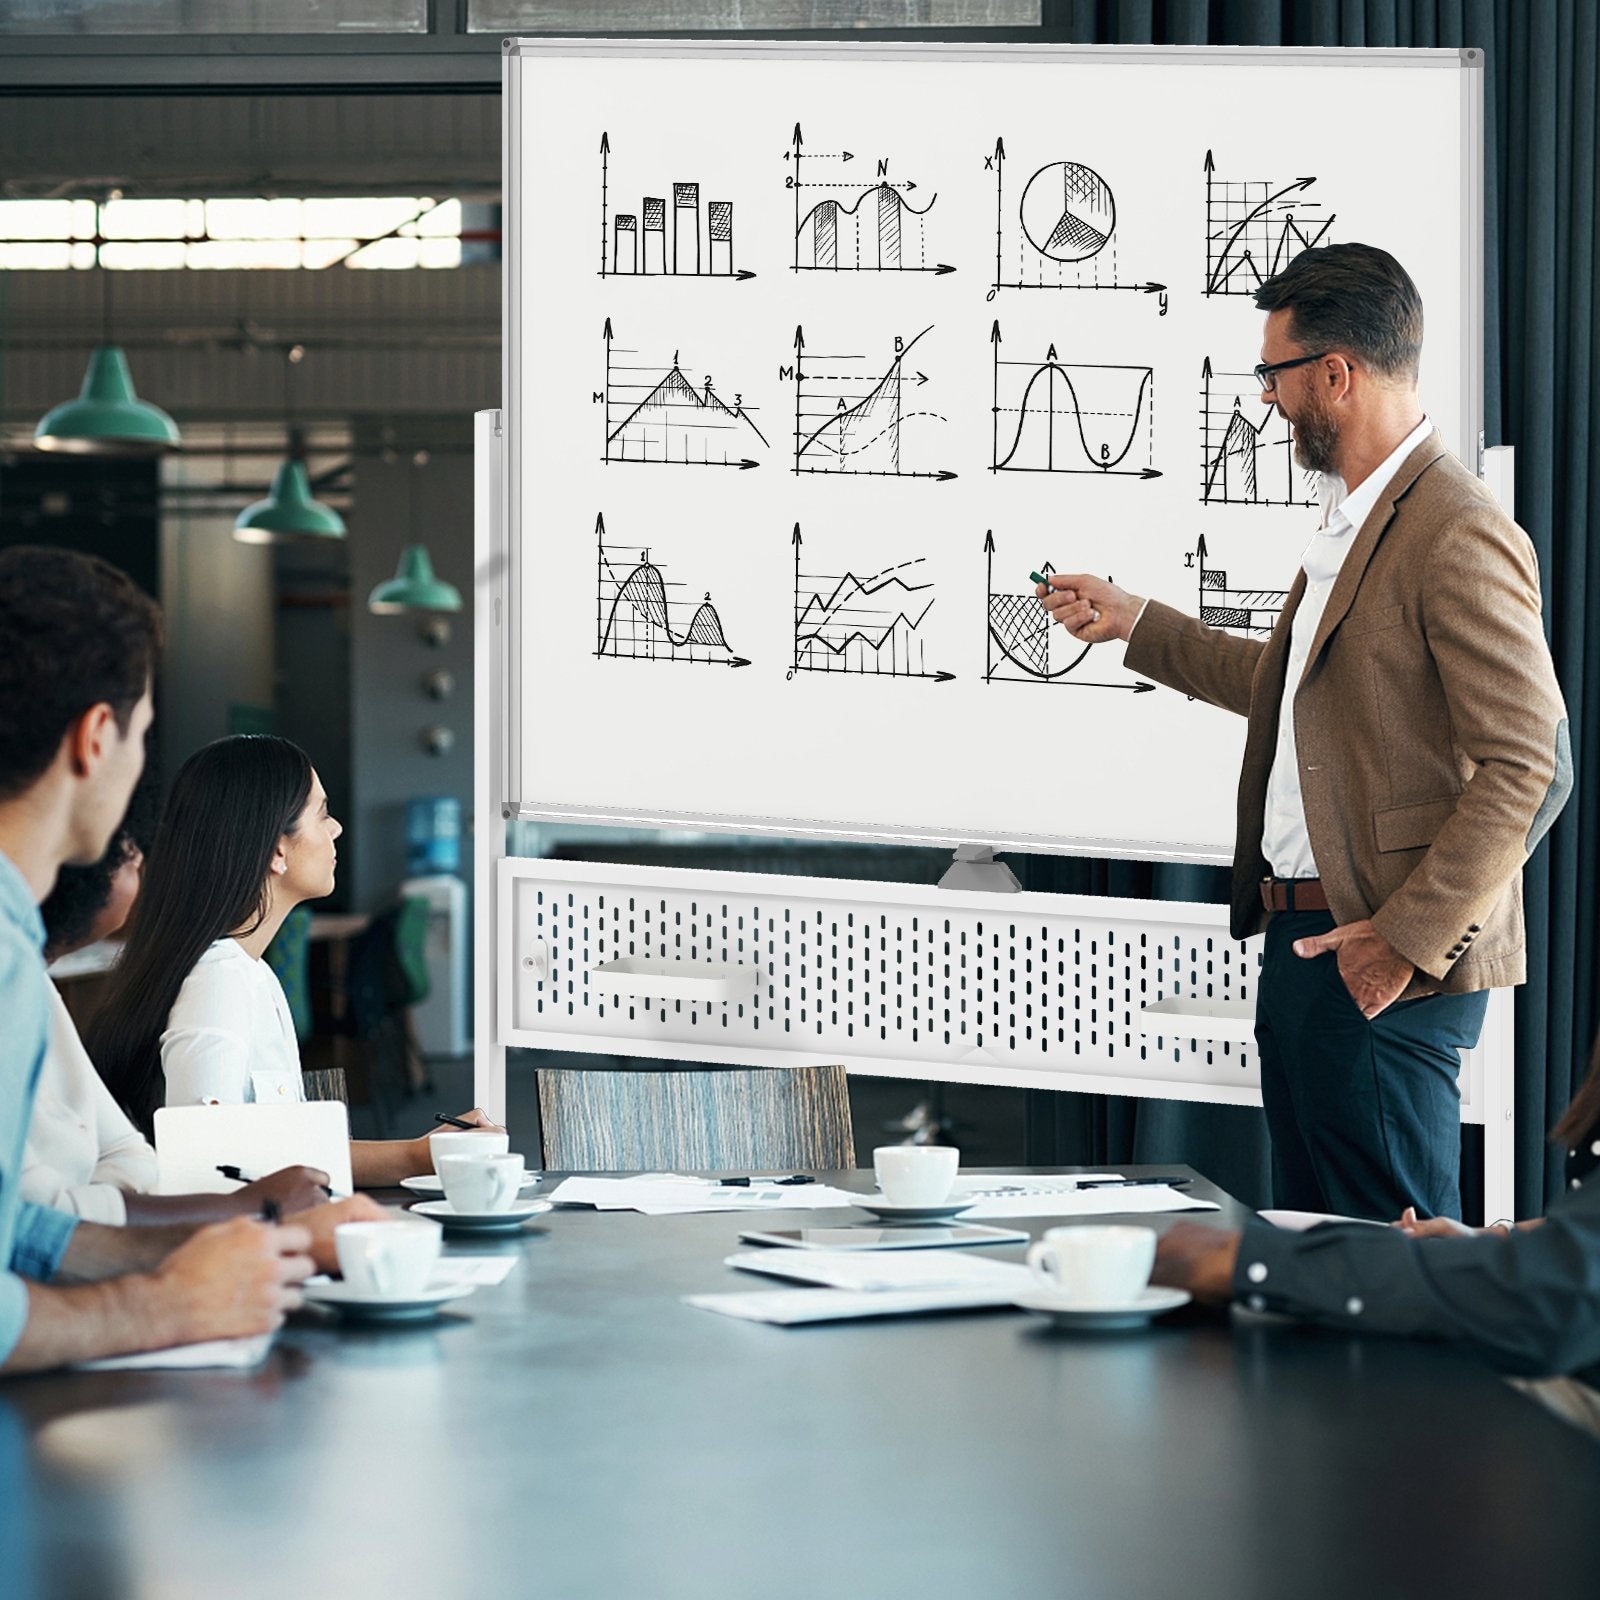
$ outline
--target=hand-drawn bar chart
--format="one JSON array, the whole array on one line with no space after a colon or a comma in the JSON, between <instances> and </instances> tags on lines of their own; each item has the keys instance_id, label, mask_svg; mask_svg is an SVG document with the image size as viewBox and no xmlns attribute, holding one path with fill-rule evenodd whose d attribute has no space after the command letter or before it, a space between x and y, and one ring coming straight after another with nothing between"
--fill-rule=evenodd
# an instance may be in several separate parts
<instances>
[{"instance_id":1,"label":"hand-drawn bar chart","mask_svg":"<svg viewBox=\"0 0 1600 1600\"><path fill-rule=\"evenodd\" d=\"M1229 570L1208 565L1208 547L1204 534L1198 537L1195 551L1188 556L1187 562L1197 568L1198 586L1198 613L1200 621L1208 626L1250 634L1271 634L1287 598L1287 590L1231 586Z\"/></svg>"},{"instance_id":2,"label":"hand-drawn bar chart","mask_svg":"<svg viewBox=\"0 0 1600 1600\"><path fill-rule=\"evenodd\" d=\"M601 255L599 277L713 277L743 280L755 277L753 272L734 267L734 208L732 200L702 198L702 183L692 178L663 186L671 192L644 196L630 209L613 209L610 185L610 136L603 132L600 145Z\"/></svg>"}]
</instances>

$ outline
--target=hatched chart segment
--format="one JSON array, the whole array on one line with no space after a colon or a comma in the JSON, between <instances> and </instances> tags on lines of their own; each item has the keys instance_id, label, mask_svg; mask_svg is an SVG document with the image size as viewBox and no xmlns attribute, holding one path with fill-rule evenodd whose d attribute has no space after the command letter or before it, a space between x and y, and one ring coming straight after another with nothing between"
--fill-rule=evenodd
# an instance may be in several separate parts
<instances>
[{"instance_id":1,"label":"hatched chart segment","mask_svg":"<svg viewBox=\"0 0 1600 1600\"><path fill-rule=\"evenodd\" d=\"M1205 160L1207 228L1206 296L1253 296L1262 283L1284 269L1302 251L1325 242L1336 218L1318 201L1306 196L1317 178L1307 177L1284 182L1216 179L1213 152L1208 149Z\"/></svg>"},{"instance_id":2,"label":"hatched chart segment","mask_svg":"<svg viewBox=\"0 0 1600 1600\"><path fill-rule=\"evenodd\" d=\"M1196 550L1186 559L1197 567L1199 620L1205 625L1249 634L1269 635L1275 627L1288 595L1287 589L1255 589L1230 587L1228 570L1208 565L1209 547L1203 534L1198 537Z\"/></svg>"},{"instance_id":3,"label":"hatched chart segment","mask_svg":"<svg viewBox=\"0 0 1600 1600\"><path fill-rule=\"evenodd\" d=\"M734 268L734 204L728 199L706 199L702 210L702 185L697 179L670 183L670 209L667 194L645 195L630 210L612 209L609 167L611 146L608 133L602 133L600 147L600 277L663 276L721 277L748 280L756 274Z\"/></svg>"},{"instance_id":4,"label":"hatched chart segment","mask_svg":"<svg viewBox=\"0 0 1600 1600\"><path fill-rule=\"evenodd\" d=\"M1282 506L1316 506L1318 502L1316 474L1304 472L1295 462L1291 427L1274 406L1259 405L1259 387L1253 374L1215 371L1208 356L1202 363L1200 402L1202 441L1200 500L1203 504Z\"/></svg>"}]
</instances>

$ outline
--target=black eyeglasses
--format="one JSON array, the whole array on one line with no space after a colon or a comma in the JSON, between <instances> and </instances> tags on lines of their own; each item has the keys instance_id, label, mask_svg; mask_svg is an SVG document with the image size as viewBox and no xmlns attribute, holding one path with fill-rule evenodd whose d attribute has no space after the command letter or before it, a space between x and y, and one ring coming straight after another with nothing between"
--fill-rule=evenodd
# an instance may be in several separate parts
<instances>
[{"instance_id":1,"label":"black eyeglasses","mask_svg":"<svg viewBox=\"0 0 1600 1600\"><path fill-rule=\"evenodd\" d=\"M1272 364L1258 364L1252 370L1262 392L1269 393L1276 392L1276 374L1324 359L1333 352L1322 352Z\"/></svg>"}]
</instances>

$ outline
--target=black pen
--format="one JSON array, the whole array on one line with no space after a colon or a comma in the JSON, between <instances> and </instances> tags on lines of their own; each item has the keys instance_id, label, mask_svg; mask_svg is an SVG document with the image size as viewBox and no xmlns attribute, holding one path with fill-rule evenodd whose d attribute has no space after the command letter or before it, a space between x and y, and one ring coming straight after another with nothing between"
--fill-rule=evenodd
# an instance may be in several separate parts
<instances>
[{"instance_id":1,"label":"black pen","mask_svg":"<svg viewBox=\"0 0 1600 1600\"><path fill-rule=\"evenodd\" d=\"M1165 1186L1180 1187L1190 1184L1193 1180L1187 1176L1174 1175L1130 1178L1090 1178L1080 1179L1079 1188L1104 1188L1150 1186Z\"/></svg>"},{"instance_id":2,"label":"black pen","mask_svg":"<svg viewBox=\"0 0 1600 1600\"><path fill-rule=\"evenodd\" d=\"M437 1123L446 1124L459 1129L472 1131L476 1131L476 1125L456 1117L440 1113L436 1113L433 1120Z\"/></svg>"},{"instance_id":3,"label":"black pen","mask_svg":"<svg viewBox=\"0 0 1600 1600\"><path fill-rule=\"evenodd\" d=\"M228 1164L217 1165L216 1170L222 1175L232 1180L248 1184L260 1180L248 1179L239 1166ZM329 1184L324 1183L317 1186L331 1199L334 1194Z\"/></svg>"},{"instance_id":4,"label":"black pen","mask_svg":"<svg viewBox=\"0 0 1600 1600\"><path fill-rule=\"evenodd\" d=\"M753 1184L770 1184L780 1186L794 1186L810 1184L816 1181L813 1176L805 1174L795 1174L785 1177L759 1177L744 1176L728 1177L717 1180L718 1186L725 1187L747 1187Z\"/></svg>"}]
</instances>

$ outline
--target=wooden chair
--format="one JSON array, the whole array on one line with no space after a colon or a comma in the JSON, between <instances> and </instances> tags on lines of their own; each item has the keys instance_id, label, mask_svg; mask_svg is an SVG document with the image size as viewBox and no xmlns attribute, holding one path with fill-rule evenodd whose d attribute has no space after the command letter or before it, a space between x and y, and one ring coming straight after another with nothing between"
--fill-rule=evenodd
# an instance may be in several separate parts
<instances>
[{"instance_id":1,"label":"wooden chair","mask_svg":"<svg viewBox=\"0 0 1600 1600\"><path fill-rule=\"evenodd\" d=\"M349 1097L346 1073L343 1067L302 1068L302 1080L305 1096L308 1101L340 1101L348 1104Z\"/></svg>"},{"instance_id":2,"label":"wooden chair","mask_svg":"<svg viewBox=\"0 0 1600 1600\"><path fill-rule=\"evenodd\" d=\"M679 1070L598 1070L542 1069L536 1073L544 1168L561 1171L815 1171L854 1167L855 1161L846 1071L839 1064L771 1069L686 1068Z\"/></svg>"}]
</instances>

